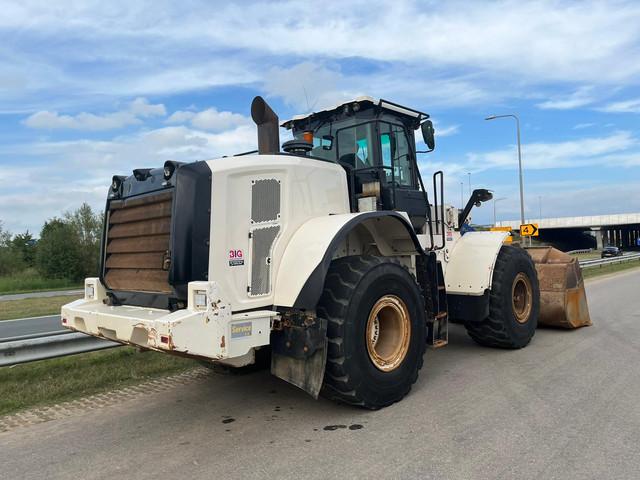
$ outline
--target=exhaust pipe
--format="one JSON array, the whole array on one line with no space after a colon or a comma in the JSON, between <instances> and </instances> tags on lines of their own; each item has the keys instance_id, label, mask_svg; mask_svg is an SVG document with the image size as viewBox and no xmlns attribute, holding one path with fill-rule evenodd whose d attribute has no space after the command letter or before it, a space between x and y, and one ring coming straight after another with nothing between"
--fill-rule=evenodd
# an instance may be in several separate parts
<instances>
[{"instance_id":1,"label":"exhaust pipe","mask_svg":"<svg viewBox=\"0 0 640 480\"><path fill-rule=\"evenodd\" d=\"M279 128L278 117L261 96L257 96L252 100L251 111L252 120L256 123L258 131L258 154L274 154L280 152Z\"/></svg>"}]
</instances>

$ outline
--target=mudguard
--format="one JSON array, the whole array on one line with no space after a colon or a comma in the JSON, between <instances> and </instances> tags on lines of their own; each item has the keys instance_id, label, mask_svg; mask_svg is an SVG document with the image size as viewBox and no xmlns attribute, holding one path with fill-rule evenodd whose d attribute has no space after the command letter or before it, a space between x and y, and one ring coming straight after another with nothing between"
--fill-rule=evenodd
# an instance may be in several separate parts
<instances>
[{"instance_id":1,"label":"mudguard","mask_svg":"<svg viewBox=\"0 0 640 480\"><path fill-rule=\"evenodd\" d=\"M385 256L395 256L425 254L408 219L399 212L381 211L333 215L311 219L303 224L295 233L286 248L277 273L274 304L283 307L293 307L299 309L314 309L322 293L325 279L331 260L335 258L342 243L353 229L361 225L369 232L381 254Z\"/></svg>"}]
</instances>

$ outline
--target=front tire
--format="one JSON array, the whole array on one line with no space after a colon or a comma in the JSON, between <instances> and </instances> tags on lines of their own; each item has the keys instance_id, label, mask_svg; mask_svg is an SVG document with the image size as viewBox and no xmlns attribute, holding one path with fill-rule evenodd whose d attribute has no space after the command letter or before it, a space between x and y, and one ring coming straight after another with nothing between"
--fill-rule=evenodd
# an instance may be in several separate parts
<instances>
[{"instance_id":1,"label":"front tire","mask_svg":"<svg viewBox=\"0 0 640 480\"><path fill-rule=\"evenodd\" d=\"M496 261L490 294L489 316L480 322L470 321L465 324L468 334L478 343L485 346L512 349L522 348L530 342L535 333L537 327L539 311L539 285L534 263L529 254L524 249L512 246L502 246Z\"/></svg>"},{"instance_id":2,"label":"front tire","mask_svg":"<svg viewBox=\"0 0 640 480\"><path fill-rule=\"evenodd\" d=\"M406 396L417 379L426 347L426 327L424 302L419 287L411 274L400 265L384 258L372 256L353 256L334 260L328 272L323 293L317 308L318 315L328 320L328 344L327 361L322 394L330 399L371 409L377 409L390 405Z\"/></svg>"}]
</instances>

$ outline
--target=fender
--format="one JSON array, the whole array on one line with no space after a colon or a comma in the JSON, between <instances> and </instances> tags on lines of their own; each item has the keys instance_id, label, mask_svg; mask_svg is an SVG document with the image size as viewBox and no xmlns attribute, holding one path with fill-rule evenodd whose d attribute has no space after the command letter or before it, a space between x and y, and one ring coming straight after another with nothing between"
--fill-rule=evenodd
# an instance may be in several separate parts
<instances>
[{"instance_id":1,"label":"fender","mask_svg":"<svg viewBox=\"0 0 640 480\"><path fill-rule=\"evenodd\" d=\"M445 252L445 281L447 293L467 295L481 295L491 287L494 266L499 252L503 245L504 240L508 234L504 232L468 232L455 242L452 249Z\"/></svg>"},{"instance_id":2,"label":"fender","mask_svg":"<svg viewBox=\"0 0 640 480\"><path fill-rule=\"evenodd\" d=\"M445 251L445 280L450 317L454 321L479 321L487 317L489 313L489 291L491 287L494 268L496 260L504 240L508 234L504 232L468 232L457 240L450 251Z\"/></svg>"},{"instance_id":3,"label":"fender","mask_svg":"<svg viewBox=\"0 0 640 480\"><path fill-rule=\"evenodd\" d=\"M394 256L427 254L422 248L410 222L403 214L392 211L376 211L359 213L332 215L311 219L303 224L295 233L286 248L277 273L274 304L280 306L301 309L314 309L322 293L326 275L332 260L341 244L352 230L361 224L373 238L380 253L385 256Z\"/></svg>"}]
</instances>

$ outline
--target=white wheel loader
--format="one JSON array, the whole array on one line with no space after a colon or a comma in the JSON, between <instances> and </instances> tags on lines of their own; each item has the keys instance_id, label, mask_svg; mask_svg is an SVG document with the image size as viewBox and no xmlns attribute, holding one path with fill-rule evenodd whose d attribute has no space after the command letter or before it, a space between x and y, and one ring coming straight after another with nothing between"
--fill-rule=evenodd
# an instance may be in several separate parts
<instances>
[{"instance_id":1,"label":"white wheel loader","mask_svg":"<svg viewBox=\"0 0 640 480\"><path fill-rule=\"evenodd\" d=\"M443 205L443 172L433 175L434 198L429 200L416 162L415 130L420 129L430 152L434 147L434 130L427 114L391 102L362 97L333 108L289 120L283 124L295 137L280 147L278 118L261 97L255 97L250 111L258 129L258 151L188 164L167 161L162 168L134 170L131 176L114 176L107 198L99 277L85 279L85 297L62 307L62 324L68 328L138 347L199 359L211 365L239 368L254 364L257 355L270 351L272 373L317 397L320 393L339 401L374 409L402 400L418 377L427 344L439 348L447 343L448 320L463 323L474 340L483 345L517 349L529 344L538 323L540 295L535 265L526 249L503 245L506 232L459 232L472 207L492 198L490 192L476 189L463 212Z\"/></svg>"}]
</instances>

